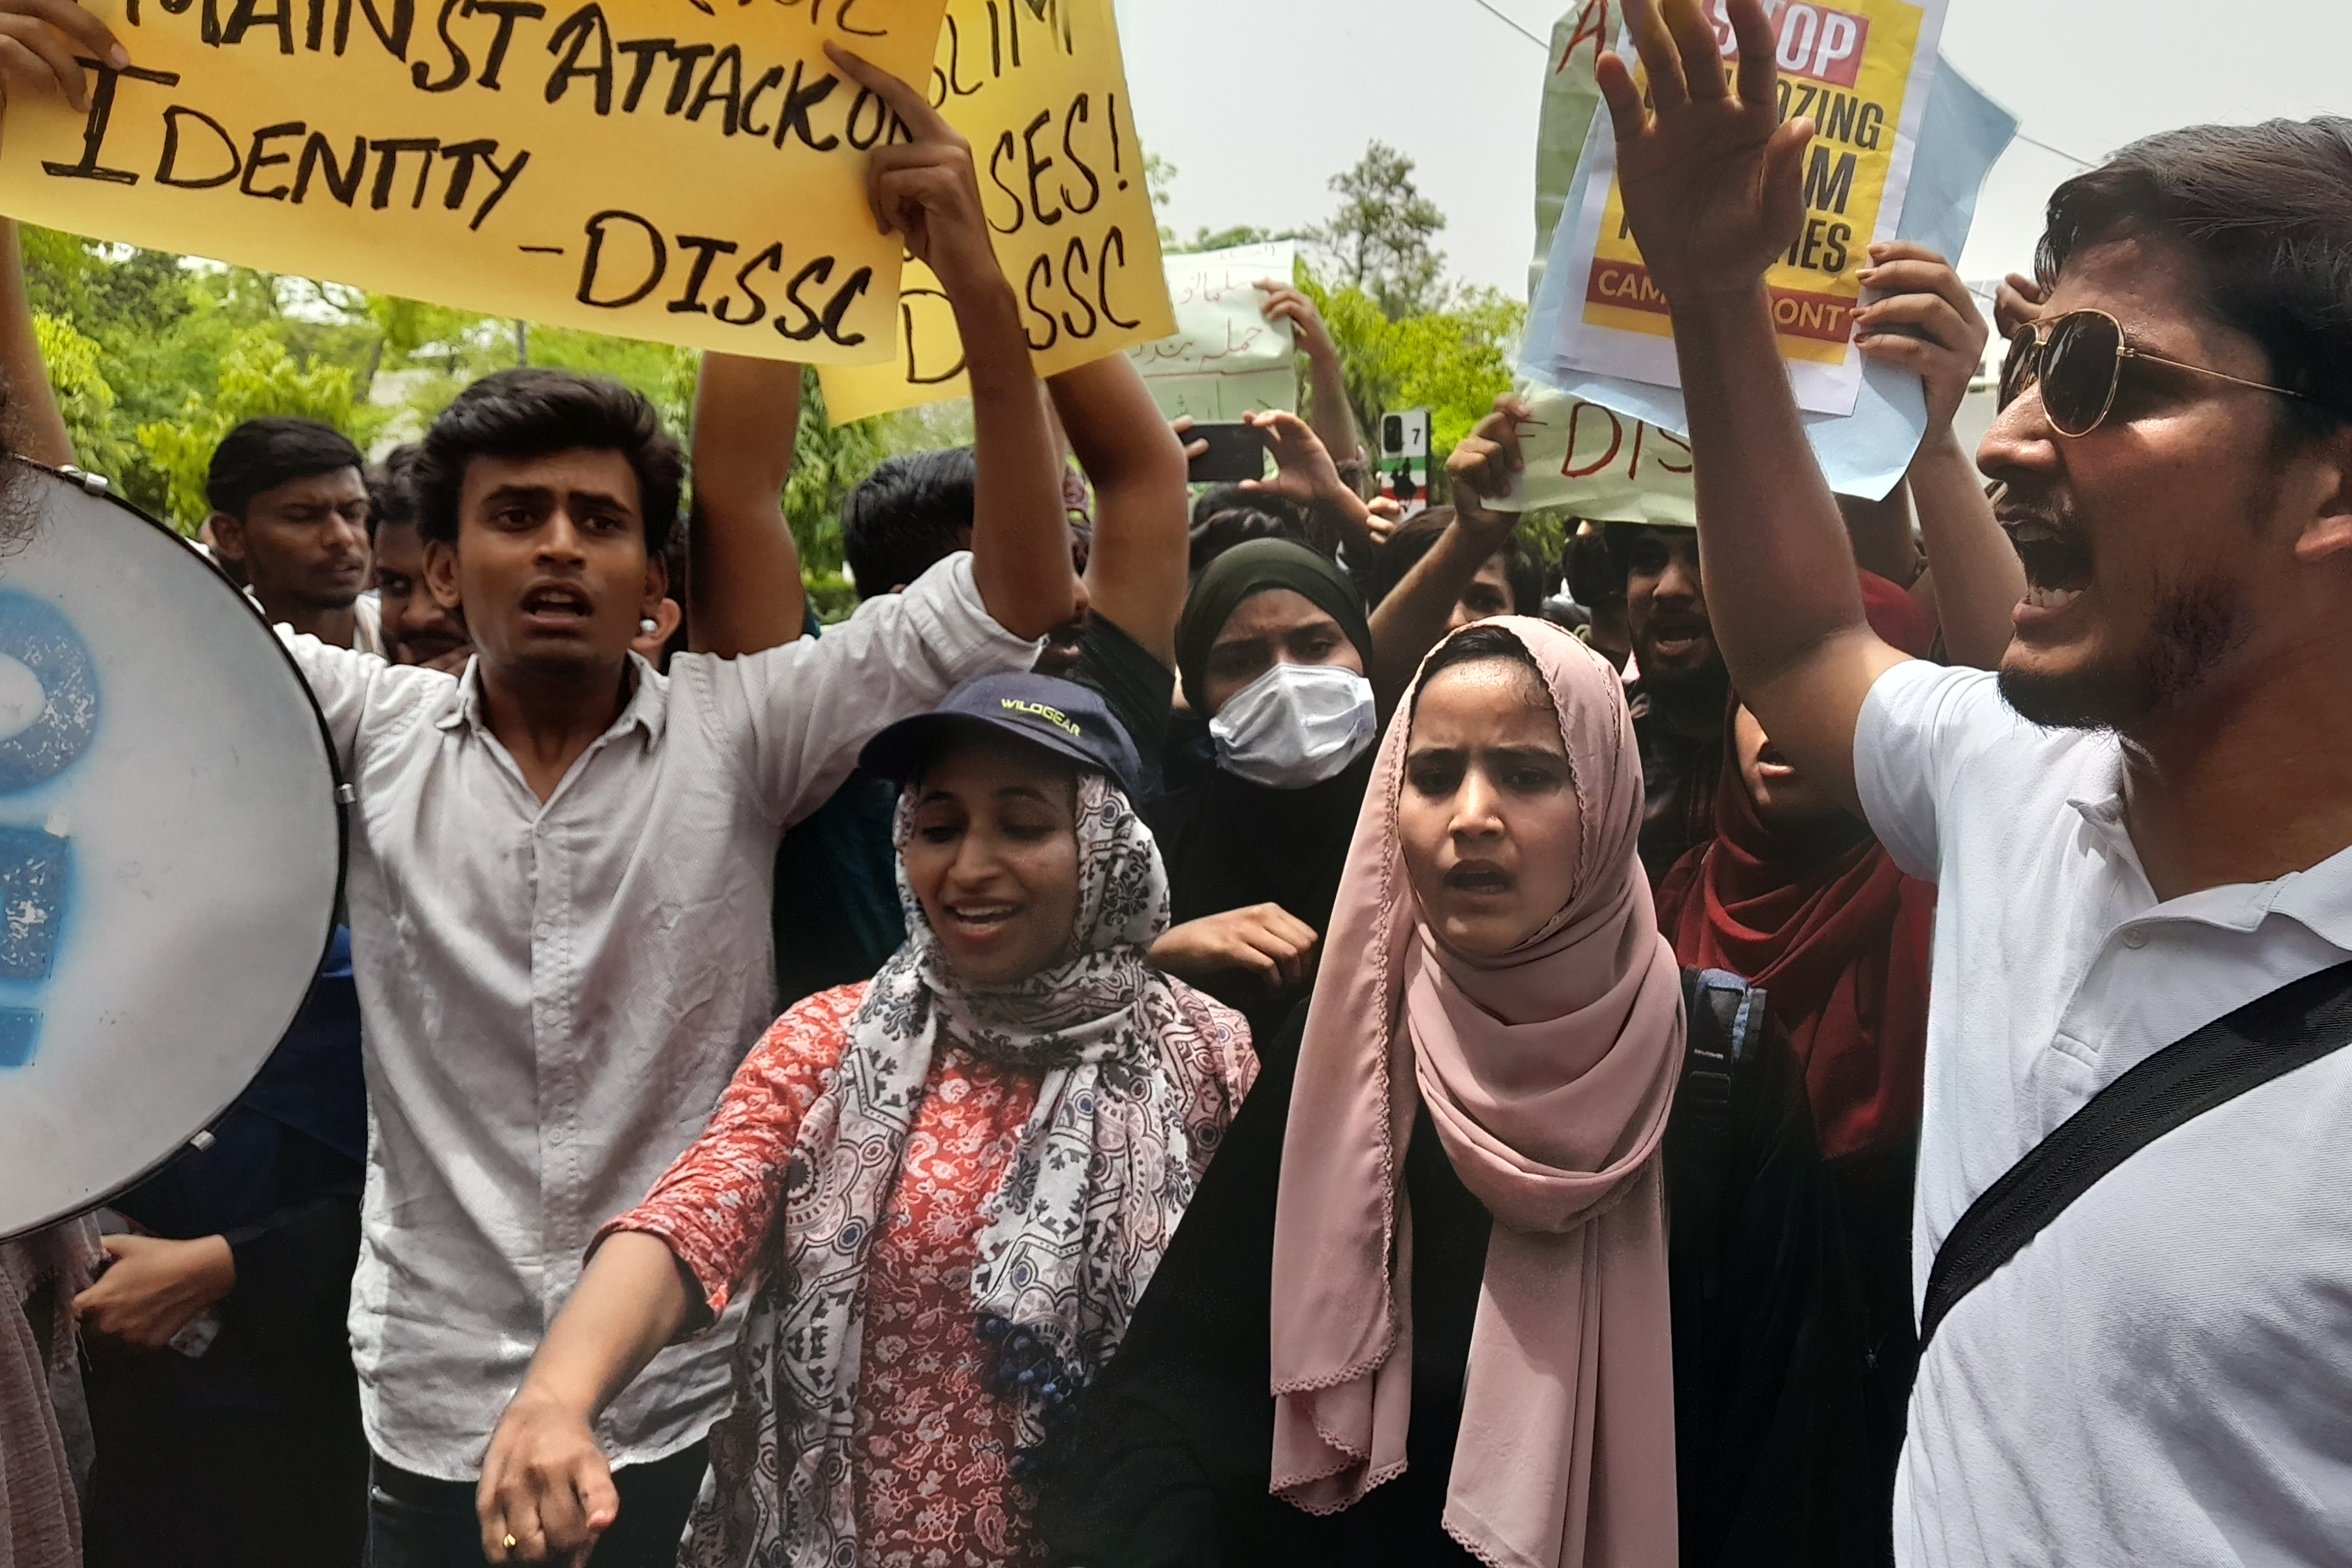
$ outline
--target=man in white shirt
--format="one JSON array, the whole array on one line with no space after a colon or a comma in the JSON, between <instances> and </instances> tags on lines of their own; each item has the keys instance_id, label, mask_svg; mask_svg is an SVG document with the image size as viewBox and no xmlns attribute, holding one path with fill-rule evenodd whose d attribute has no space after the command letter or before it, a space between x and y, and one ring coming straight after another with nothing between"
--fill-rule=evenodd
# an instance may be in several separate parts
<instances>
[{"instance_id":1,"label":"man in white shirt","mask_svg":"<svg viewBox=\"0 0 2352 1568\"><path fill-rule=\"evenodd\" d=\"M316 421L289 416L267 416L243 421L215 448L207 471L208 531L215 552L235 568L270 619L338 647L388 658L382 634L378 602L368 590L371 572L370 499L359 450L341 433Z\"/></svg>"},{"instance_id":2,"label":"man in white shirt","mask_svg":"<svg viewBox=\"0 0 2352 1568\"><path fill-rule=\"evenodd\" d=\"M503 373L465 392L428 433L417 477L429 591L464 616L477 655L462 678L403 667L281 626L317 696L352 794L348 889L371 1104L362 1245L350 1317L365 1426L375 1457L368 1557L374 1568L434 1568L483 1559L472 1497L484 1445L602 1221L633 1205L701 1128L734 1068L773 1014L770 926L772 858L783 828L837 786L867 738L976 674L1030 666L1044 634L1080 609L1052 435L1013 291L996 264L967 145L933 115L905 142L877 149L869 188L877 220L942 279L969 355L979 471L971 546L830 633L736 658L680 654L665 678L629 647L670 589L661 547L679 511L685 464L646 401L614 384L548 370ZM663 1356L599 1426L640 1523L599 1543L599 1568L669 1563L700 1476L703 1433L723 1409L732 1335L726 1325ZM354 488L348 525L364 523L365 489Z\"/></svg>"},{"instance_id":3,"label":"man in white shirt","mask_svg":"<svg viewBox=\"0 0 2352 1568\"><path fill-rule=\"evenodd\" d=\"M662 678L627 647L668 590L659 545L677 509L682 464L646 404L614 385L551 372L510 372L470 387L428 433L416 476L430 591L463 611L477 655L462 681L296 641L355 790L350 892L373 1109L363 1239L351 1315L368 1435L378 1458L370 1551L378 1568L480 1560L471 1495L484 1445L602 1221L633 1204L699 1130L736 1064L773 1013L769 923L772 857L782 829L839 784L866 738L981 671L1027 667L1044 633L1074 615L1079 600L1059 498L1059 466L1012 289L996 267L966 147L942 126L876 154L875 207L942 277L970 356L982 479L971 548L827 634L734 659L684 654ZM722 1328L666 1354L599 1426L625 1488L635 1469L649 1482L642 1540L607 1539L598 1562L669 1561L700 1467L697 1446L723 1405L731 1335Z\"/></svg>"},{"instance_id":4,"label":"man in white shirt","mask_svg":"<svg viewBox=\"0 0 2352 1568\"><path fill-rule=\"evenodd\" d=\"M2189 130L2139 143L2056 193L2041 262L2049 299L2012 360L2005 408L1979 452L2031 582L2000 677L1906 662L1866 630L1840 515L1810 454L1777 348L1762 275L1805 224L1801 172L1810 125L1778 121L1770 30L1759 0L1729 0L1741 63L1727 83L1717 36L1693 0L1669 0L1641 37L1654 113L1619 61L1604 65L1632 226L1673 315L1698 468L1700 531L1713 618L1739 691L1796 764L1862 810L1898 860L1941 887L1915 1242L1915 1285L1976 1198L2108 1084L2183 1037L2284 984L2352 959L2352 121ZM2296 1564L2342 1562L2352 1535L2352 1051L2321 1058L2187 1123L2126 1160L1954 1309L1927 1347L1912 1405L1895 1524L1906 1564ZM1932 295L1903 294L1859 311L1858 335L1899 362L1905 333L1945 339L1956 312ZM1937 558L1938 582L2000 563ZM1883 261L1860 278L1875 291L1908 281Z\"/></svg>"}]
</instances>

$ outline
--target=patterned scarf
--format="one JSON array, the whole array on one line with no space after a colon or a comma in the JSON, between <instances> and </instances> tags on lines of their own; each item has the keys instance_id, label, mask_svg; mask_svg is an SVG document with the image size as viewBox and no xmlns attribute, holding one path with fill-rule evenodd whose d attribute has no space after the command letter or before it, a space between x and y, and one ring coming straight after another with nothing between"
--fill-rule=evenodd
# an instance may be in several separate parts
<instances>
[{"instance_id":1,"label":"patterned scarf","mask_svg":"<svg viewBox=\"0 0 2352 1568\"><path fill-rule=\"evenodd\" d=\"M696 1507L681 1562L688 1568L845 1568L858 1562L853 1440L861 1366L866 1259L884 1222L937 1051L957 1047L987 1063L1043 1073L1037 1102L1000 1187L985 1205L971 1289L981 1336L996 1354L995 1387L1015 1405L1024 1453L1013 1461L1017 1479L1076 1388L1109 1358L1194 1192L1181 1102L1165 1065L1168 1041L1198 1027L1192 1001L1143 961L1168 923L1168 882L1152 838L1118 789L1090 773L1078 784L1079 906L1072 956L1011 986L980 991L957 978L899 868L909 939L877 975L849 1026L850 1039L834 1078L803 1121L772 1253L739 1352L737 1409L712 1430L713 1477ZM911 831L910 795L898 806L895 835L902 849Z\"/></svg>"}]
</instances>

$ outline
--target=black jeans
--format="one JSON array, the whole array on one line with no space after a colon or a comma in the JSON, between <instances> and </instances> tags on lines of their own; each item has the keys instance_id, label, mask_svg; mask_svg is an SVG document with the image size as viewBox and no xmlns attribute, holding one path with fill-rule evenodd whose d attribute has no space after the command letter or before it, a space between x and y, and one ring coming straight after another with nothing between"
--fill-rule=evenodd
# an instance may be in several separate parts
<instances>
[{"instance_id":1,"label":"black jeans","mask_svg":"<svg viewBox=\"0 0 2352 1568\"><path fill-rule=\"evenodd\" d=\"M309 1405L273 1409L208 1408L191 1405L173 1383L180 1357L166 1352L134 1359L92 1356L87 1384L98 1449L91 1503L83 1525L88 1568L358 1568L362 1556L369 1453L360 1421L355 1382L345 1365L340 1383L323 1378L328 1396Z\"/></svg>"},{"instance_id":2,"label":"black jeans","mask_svg":"<svg viewBox=\"0 0 2352 1568\"><path fill-rule=\"evenodd\" d=\"M421 1477L391 1465L378 1456L372 1458L366 1568L472 1568L484 1564L474 1482L449 1482ZM707 1444L699 1443L672 1457L613 1471L620 1503L618 1518L598 1543L592 1556L593 1568L675 1568L685 1525L708 1467Z\"/></svg>"}]
</instances>

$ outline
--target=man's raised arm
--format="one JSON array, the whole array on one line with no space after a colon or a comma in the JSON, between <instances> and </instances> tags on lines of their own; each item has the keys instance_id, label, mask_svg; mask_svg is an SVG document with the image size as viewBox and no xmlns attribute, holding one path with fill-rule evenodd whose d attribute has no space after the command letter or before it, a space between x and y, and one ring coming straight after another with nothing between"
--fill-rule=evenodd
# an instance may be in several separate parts
<instances>
[{"instance_id":1,"label":"man's raised arm","mask_svg":"<svg viewBox=\"0 0 2352 1568\"><path fill-rule=\"evenodd\" d=\"M1810 121L1779 121L1773 36L1761 0L1727 0L1740 54L1735 96L1713 29L1696 0L1658 0L1657 9L1635 8L1632 19L1655 109L1646 108L1625 61L1604 54L1597 72L1615 128L1626 212L1647 268L1670 304L1694 447L1702 562L1714 631L1741 696L1794 763L1851 807L1856 804L1852 742L1862 706L1876 679L1905 658L1869 631L1843 516L1809 447L1777 343L1764 278L1772 260L1790 247L1804 219L1801 160L1813 132Z\"/></svg>"},{"instance_id":2,"label":"man's raised arm","mask_svg":"<svg viewBox=\"0 0 2352 1568\"><path fill-rule=\"evenodd\" d=\"M913 87L830 43L826 51L838 68L885 102L913 136L912 142L877 145L869 155L869 199L883 232L902 235L908 252L932 268L946 290L965 350L973 405L976 475L971 571L982 602L998 625L1020 637L1040 637L1073 618L1080 604L1062 491L1063 458L1048 421L1016 298L994 255L968 143Z\"/></svg>"},{"instance_id":3,"label":"man's raised arm","mask_svg":"<svg viewBox=\"0 0 2352 1568\"><path fill-rule=\"evenodd\" d=\"M14 219L0 218L0 376L5 376L8 425L7 446L26 458L55 468L74 464L77 457L51 387L31 314L24 272L18 226Z\"/></svg>"},{"instance_id":4,"label":"man's raised arm","mask_svg":"<svg viewBox=\"0 0 2352 1568\"><path fill-rule=\"evenodd\" d=\"M684 587L692 651L735 657L792 642L804 630L805 600L798 553L783 509L801 406L802 367L796 363L711 353L703 355L698 380L691 468L693 501L688 521L688 582Z\"/></svg>"},{"instance_id":5,"label":"man's raised arm","mask_svg":"<svg viewBox=\"0 0 2352 1568\"><path fill-rule=\"evenodd\" d=\"M88 82L79 58L86 53L118 68L130 65L128 53L103 22L71 0L0 0L0 42L7 45L0 102L16 90L56 91L78 112L88 107ZM0 218L0 376L5 376L8 412L7 447L24 457L56 468L77 461L67 428L55 400L31 316L23 271L19 234L15 220Z\"/></svg>"},{"instance_id":6,"label":"man's raised arm","mask_svg":"<svg viewBox=\"0 0 2352 1568\"><path fill-rule=\"evenodd\" d=\"M1130 361L1125 354L1115 354L1051 377L1047 384L1065 432L1095 492L1097 521L1085 581L1090 607L1172 668L1176 629L1188 590L1190 508L1184 450Z\"/></svg>"}]
</instances>

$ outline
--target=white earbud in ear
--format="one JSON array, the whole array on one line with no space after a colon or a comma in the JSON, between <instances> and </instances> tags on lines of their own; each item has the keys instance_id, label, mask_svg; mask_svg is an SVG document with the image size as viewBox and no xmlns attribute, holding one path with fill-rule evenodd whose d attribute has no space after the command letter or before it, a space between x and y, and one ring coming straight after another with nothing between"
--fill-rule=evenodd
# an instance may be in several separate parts
<instances>
[{"instance_id":1,"label":"white earbud in ear","mask_svg":"<svg viewBox=\"0 0 2352 1568\"><path fill-rule=\"evenodd\" d=\"M640 619L639 629L641 635L651 636L659 630L659 623L652 617L646 617Z\"/></svg>"}]
</instances>

